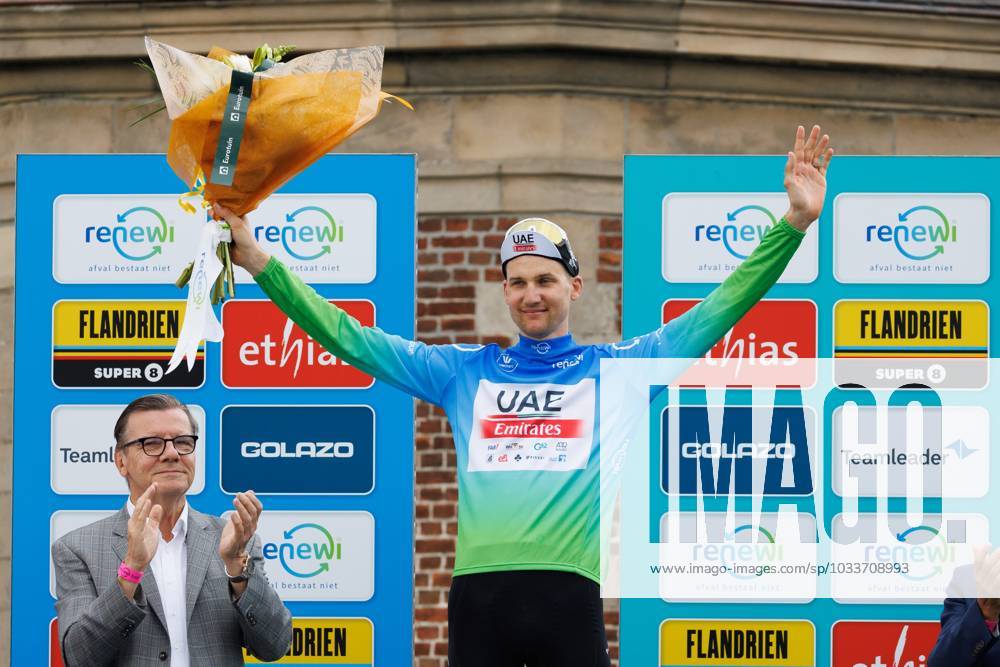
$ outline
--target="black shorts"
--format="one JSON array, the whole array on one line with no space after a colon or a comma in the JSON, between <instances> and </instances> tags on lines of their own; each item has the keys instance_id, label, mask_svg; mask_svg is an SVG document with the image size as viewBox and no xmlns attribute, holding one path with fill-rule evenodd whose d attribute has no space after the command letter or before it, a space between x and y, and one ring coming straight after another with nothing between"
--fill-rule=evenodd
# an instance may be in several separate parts
<instances>
[{"instance_id":1,"label":"black shorts","mask_svg":"<svg viewBox=\"0 0 1000 667\"><path fill-rule=\"evenodd\" d=\"M610 663L603 619L603 606L598 583L577 574L557 571L512 571L461 575L453 577L448 601L449 637L449 667L608 667Z\"/></svg>"}]
</instances>

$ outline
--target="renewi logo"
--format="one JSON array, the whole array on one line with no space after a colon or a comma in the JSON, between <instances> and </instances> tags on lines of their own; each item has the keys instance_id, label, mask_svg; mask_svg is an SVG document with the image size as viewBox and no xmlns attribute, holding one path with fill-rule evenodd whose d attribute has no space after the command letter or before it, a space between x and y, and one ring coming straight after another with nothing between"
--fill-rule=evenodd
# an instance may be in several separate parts
<instances>
[{"instance_id":1,"label":"renewi logo","mask_svg":"<svg viewBox=\"0 0 1000 667\"><path fill-rule=\"evenodd\" d=\"M766 233L777 221L773 213L766 207L755 204L747 204L726 213L727 224L700 224L695 226L694 233L696 242L720 243L730 255L743 261L761 241Z\"/></svg>"},{"instance_id":2,"label":"renewi logo","mask_svg":"<svg viewBox=\"0 0 1000 667\"><path fill-rule=\"evenodd\" d=\"M957 242L957 228L939 208L927 205L917 205L897 214L898 224L867 225L866 229L865 242L870 243L893 244L898 252L908 259L918 261L928 260L945 252L945 244Z\"/></svg>"},{"instance_id":3,"label":"renewi logo","mask_svg":"<svg viewBox=\"0 0 1000 667\"><path fill-rule=\"evenodd\" d=\"M958 558L955 546L948 543L938 529L932 526L918 525L896 534L895 538L900 545L891 547L883 545L866 545L865 555L869 562L890 563L906 563L910 565L908 571L901 573L902 577L911 581L924 581L940 575L947 569L952 570Z\"/></svg>"},{"instance_id":4,"label":"renewi logo","mask_svg":"<svg viewBox=\"0 0 1000 667\"><path fill-rule=\"evenodd\" d=\"M268 542L264 544L262 552L265 559L276 560L287 573L295 577L304 579L314 577L329 571L332 562L342 560L342 543L335 539L327 529L318 523L300 523L282 533L283 540L279 542Z\"/></svg>"},{"instance_id":5,"label":"renewi logo","mask_svg":"<svg viewBox=\"0 0 1000 667\"><path fill-rule=\"evenodd\" d=\"M116 223L112 225L92 225L84 228L84 243L110 244L119 255L127 260L137 262L146 260L163 253L163 244L174 243L174 228L157 209L147 206L135 206L116 215Z\"/></svg>"},{"instance_id":6,"label":"renewi logo","mask_svg":"<svg viewBox=\"0 0 1000 667\"><path fill-rule=\"evenodd\" d=\"M755 528L751 523L744 523L725 533L723 544L696 544L693 551L696 560L712 565L717 564L735 580L751 580L774 572L775 566L785 558L783 546L776 543L773 533L760 524ZM753 541L749 542L738 542L738 536L747 532Z\"/></svg>"},{"instance_id":7,"label":"renewi logo","mask_svg":"<svg viewBox=\"0 0 1000 667\"><path fill-rule=\"evenodd\" d=\"M344 226L338 224L332 215L324 208L312 205L307 205L285 214L285 225L261 225L254 228L255 238L259 241L266 241L272 243L279 243L290 256L300 261L314 261L332 253L331 244L344 242Z\"/></svg>"}]
</instances>

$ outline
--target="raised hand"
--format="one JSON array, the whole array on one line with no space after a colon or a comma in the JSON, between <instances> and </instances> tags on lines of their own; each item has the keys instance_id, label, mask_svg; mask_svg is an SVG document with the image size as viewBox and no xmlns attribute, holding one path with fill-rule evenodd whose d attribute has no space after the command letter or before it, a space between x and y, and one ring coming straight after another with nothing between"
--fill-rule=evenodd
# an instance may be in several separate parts
<instances>
[{"instance_id":1,"label":"raised hand","mask_svg":"<svg viewBox=\"0 0 1000 667\"><path fill-rule=\"evenodd\" d=\"M160 523L163 513L162 507L158 504L154 505L152 498L157 487L154 482L136 501L133 513L128 523L127 550L125 564L132 569L142 571L149 565L155 555L160 539Z\"/></svg>"},{"instance_id":2,"label":"raised hand","mask_svg":"<svg viewBox=\"0 0 1000 667\"><path fill-rule=\"evenodd\" d=\"M790 208L785 217L789 224L804 232L819 216L822 210L826 191L826 173L835 150L829 146L829 135L820 135L821 131L819 125L814 125L807 139L803 126L798 127L793 151L789 152L784 174L784 185L789 198Z\"/></svg>"},{"instance_id":3,"label":"raised hand","mask_svg":"<svg viewBox=\"0 0 1000 667\"><path fill-rule=\"evenodd\" d=\"M236 574L241 568L243 555L246 547L256 531L257 524L263 508L253 491L248 491L244 493L238 493L233 501L235 511L230 514L229 519L223 529L219 545L219 555L227 566L227 571L231 574Z\"/></svg>"},{"instance_id":4,"label":"raised hand","mask_svg":"<svg viewBox=\"0 0 1000 667\"><path fill-rule=\"evenodd\" d=\"M233 263L244 268L254 276L262 271L271 257L263 251L255 239L247 221L226 208L218 204L213 204L212 213L215 220L225 220L230 226L232 241L230 245L230 252Z\"/></svg>"}]
</instances>

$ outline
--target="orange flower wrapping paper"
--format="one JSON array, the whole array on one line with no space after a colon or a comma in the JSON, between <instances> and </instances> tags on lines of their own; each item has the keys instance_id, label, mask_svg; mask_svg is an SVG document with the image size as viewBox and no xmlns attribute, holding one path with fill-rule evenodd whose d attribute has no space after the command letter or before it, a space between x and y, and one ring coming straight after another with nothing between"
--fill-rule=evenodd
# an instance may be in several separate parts
<instances>
[{"instance_id":1,"label":"orange flower wrapping paper","mask_svg":"<svg viewBox=\"0 0 1000 667\"><path fill-rule=\"evenodd\" d=\"M146 46L172 123L166 160L177 175L208 203L217 202L241 216L253 211L263 199L375 117L384 99L391 96L380 90L383 50L378 46L323 51L302 56L253 73L250 94L240 135L226 134L236 156L231 185L203 181L213 171L225 114L240 116L228 107L234 65L251 68L250 60L215 47L206 58L146 38ZM185 358L190 369L202 339L220 341L224 333L212 305L233 282L228 252L229 226L213 222L205 225L195 258L178 283L187 282L189 289L184 321L167 373L176 368ZM235 89L242 92L247 84L237 79Z\"/></svg>"},{"instance_id":2,"label":"orange flower wrapping paper","mask_svg":"<svg viewBox=\"0 0 1000 667\"><path fill-rule=\"evenodd\" d=\"M298 74L275 79L255 79L232 187L207 183L203 195L207 201L219 203L241 216L255 209L260 202L284 183L343 141L353 129L362 93L362 76L360 72L339 72ZM228 93L228 86L217 90L172 122L167 157L168 163L185 182L193 184L199 169L206 174L211 174L221 127L221 120Z\"/></svg>"},{"instance_id":3,"label":"orange flower wrapping paper","mask_svg":"<svg viewBox=\"0 0 1000 667\"><path fill-rule=\"evenodd\" d=\"M387 94L381 91L382 47L374 46L320 52L299 57L255 75L232 186L207 183L202 194L207 202L218 202L241 216L255 209L272 192L374 118ZM232 69L220 59L230 52L215 48L208 57L187 53L147 38L147 47L172 122L167 157L170 167L193 189L199 175L212 173Z\"/></svg>"}]
</instances>

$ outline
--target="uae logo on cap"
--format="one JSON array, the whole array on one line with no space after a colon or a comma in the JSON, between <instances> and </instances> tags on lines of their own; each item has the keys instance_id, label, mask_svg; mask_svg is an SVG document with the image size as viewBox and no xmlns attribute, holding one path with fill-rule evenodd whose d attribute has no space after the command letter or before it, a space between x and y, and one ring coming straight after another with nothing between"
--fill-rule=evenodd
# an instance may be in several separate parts
<instances>
[{"instance_id":1,"label":"uae logo on cap","mask_svg":"<svg viewBox=\"0 0 1000 667\"><path fill-rule=\"evenodd\" d=\"M532 231L528 232L513 233L513 252L531 252L536 251L534 232Z\"/></svg>"}]
</instances>

